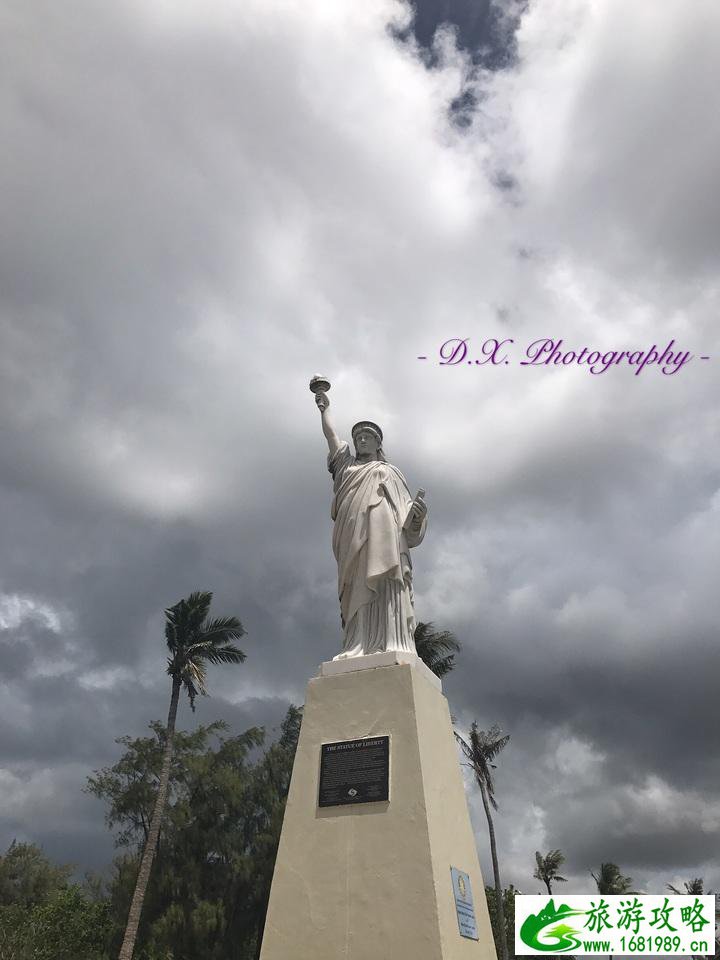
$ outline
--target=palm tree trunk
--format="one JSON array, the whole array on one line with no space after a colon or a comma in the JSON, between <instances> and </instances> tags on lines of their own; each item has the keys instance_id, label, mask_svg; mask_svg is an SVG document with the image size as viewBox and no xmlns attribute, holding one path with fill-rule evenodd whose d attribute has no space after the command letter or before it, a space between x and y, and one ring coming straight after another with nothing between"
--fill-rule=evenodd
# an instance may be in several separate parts
<instances>
[{"instance_id":1,"label":"palm tree trunk","mask_svg":"<svg viewBox=\"0 0 720 960\"><path fill-rule=\"evenodd\" d=\"M173 749L174 732L181 684L179 678L173 677L172 691L166 731L166 741L155 804L146 841L144 847L135 887L129 911L126 928L118 960L132 960L142 908L157 845L166 802Z\"/></svg>"},{"instance_id":2,"label":"palm tree trunk","mask_svg":"<svg viewBox=\"0 0 720 960\"><path fill-rule=\"evenodd\" d=\"M550 896L552 895L551 884L549 879L545 879L545 883L547 888L548 894Z\"/></svg>"},{"instance_id":3,"label":"palm tree trunk","mask_svg":"<svg viewBox=\"0 0 720 960\"><path fill-rule=\"evenodd\" d=\"M482 781L478 780L484 807L488 823L496 896L498 922L502 955L501 960L508 960L508 954L503 901L503 892L500 877L496 846L494 827L485 787Z\"/></svg>"}]
</instances>

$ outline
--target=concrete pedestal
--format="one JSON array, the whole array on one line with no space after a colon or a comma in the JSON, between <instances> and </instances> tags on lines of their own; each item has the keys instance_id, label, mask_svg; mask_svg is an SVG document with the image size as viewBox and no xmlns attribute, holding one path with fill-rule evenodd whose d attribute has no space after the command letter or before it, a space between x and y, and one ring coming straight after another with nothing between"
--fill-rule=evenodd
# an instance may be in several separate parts
<instances>
[{"instance_id":1,"label":"concrete pedestal","mask_svg":"<svg viewBox=\"0 0 720 960\"><path fill-rule=\"evenodd\" d=\"M484 891L447 704L437 679L418 658L409 655L380 654L322 665L320 677L310 680L272 887L260 960L489 960L496 960ZM390 737L390 795L387 801L319 808L318 801L321 744L386 735ZM451 879L451 866L469 874L477 921L478 941L460 936Z\"/></svg>"}]
</instances>

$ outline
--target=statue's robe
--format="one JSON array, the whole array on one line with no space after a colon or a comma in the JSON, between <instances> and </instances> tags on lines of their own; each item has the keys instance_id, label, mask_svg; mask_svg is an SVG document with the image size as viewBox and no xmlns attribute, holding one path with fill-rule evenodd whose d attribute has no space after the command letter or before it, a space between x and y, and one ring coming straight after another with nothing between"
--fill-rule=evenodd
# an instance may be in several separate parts
<instances>
[{"instance_id":1,"label":"statue's robe","mask_svg":"<svg viewBox=\"0 0 720 960\"><path fill-rule=\"evenodd\" d=\"M413 603L410 549L422 541L427 526L424 518L419 530L410 526L409 514L413 499L402 473L395 467L383 461L357 462L344 441L334 455L328 457L328 467L334 480L334 495L331 514L334 521L333 548L338 565L338 587L344 636L341 658L392 650L415 651L414 639L415 621Z\"/></svg>"}]
</instances>

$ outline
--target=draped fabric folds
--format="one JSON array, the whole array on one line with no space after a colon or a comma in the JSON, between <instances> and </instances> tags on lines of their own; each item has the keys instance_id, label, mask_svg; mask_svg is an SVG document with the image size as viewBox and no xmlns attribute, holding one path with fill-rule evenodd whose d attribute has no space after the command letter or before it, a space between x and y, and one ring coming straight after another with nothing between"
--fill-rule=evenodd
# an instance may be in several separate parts
<instances>
[{"instance_id":1,"label":"draped fabric folds","mask_svg":"<svg viewBox=\"0 0 720 960\"><path fill-rule=\"evenodd\" d=\"M328 467L334 480L334 496L331 513L334 522L333 549L338 565L338 587L344 636L343 650L336 659L392 650L415 651L414 639L415 619L413 609L411 547L421 543L425 533L425 520L419 531L405 526L413 499L402 473L395 467L383 461L358 462L351 454L347 443L343 442L334 456L328 458Z\"/></svg>"}]
</instances>

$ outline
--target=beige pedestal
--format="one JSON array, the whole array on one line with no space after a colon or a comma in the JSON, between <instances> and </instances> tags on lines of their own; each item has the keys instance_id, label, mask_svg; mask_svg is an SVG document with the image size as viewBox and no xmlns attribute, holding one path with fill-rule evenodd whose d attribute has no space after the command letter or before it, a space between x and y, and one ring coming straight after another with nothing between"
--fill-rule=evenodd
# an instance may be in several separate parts
<instances>
[{"instance_id":1,"label":"beige pedestal","mask_svg":"<svg viewBox=\"0 0 720 960\"><path fill-rule=\"evenodd\" d=\"M434 675L417 658L384 654L323 664L320 676L310 681L274 875L260 960L472 960L496 960L484 891L447 704ZM390 736L390 801L319 808L318 795L321 744L384 735ZM460 936L451 880L451 865L470 875L479 941Z\"/></svg>"}]
</instances>

